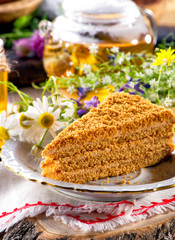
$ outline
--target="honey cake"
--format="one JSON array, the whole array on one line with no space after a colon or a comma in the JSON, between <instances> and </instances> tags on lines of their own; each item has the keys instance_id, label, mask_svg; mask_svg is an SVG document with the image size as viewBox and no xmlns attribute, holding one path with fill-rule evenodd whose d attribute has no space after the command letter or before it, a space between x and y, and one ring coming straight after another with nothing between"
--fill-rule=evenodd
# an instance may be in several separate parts
<instances>
[{"instance_id":1,"label":"honey cake","mask_svg":"<svg viewBox=\"0 0 175 240\"><path fill-rule=\"evenodd\" d=\"M45 148L42 155L45 160L41 163L42 173L43 176L63 181L77 183L84 183L101 178L116 176L134 171L138 169L156 164L171 154L174 149L173 136L174 135L173 128L175 121L175 117L170 110L152 103L148 100L136 95L131 95L127 93L112 93L96 108L92 108L89 113L77 120L66 128L49 144Z\"/></svg>"}]
</instances>

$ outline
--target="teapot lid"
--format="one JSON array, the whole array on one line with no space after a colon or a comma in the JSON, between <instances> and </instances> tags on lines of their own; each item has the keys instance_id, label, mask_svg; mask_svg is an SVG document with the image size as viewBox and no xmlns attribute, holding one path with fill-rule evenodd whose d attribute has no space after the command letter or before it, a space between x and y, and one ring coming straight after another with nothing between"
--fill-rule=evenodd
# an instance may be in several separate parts
<instances>
[{"instance_id":1,"label":"teapot lid","mask_svg":"<svg viewBox=\"0 0 175 240\"><path fill-rule=\"evenodd\" d=\"M129 0L78 0L74 0L72 5L72 0L64 0L62 6L66 17L76 20L79 22L90 23L107 23L115 21L123 21L123 19L128 19L132 20L135 19L140 16L140 12L138 7L137 6L133 1Z\"/></svg>"}]
</instances>

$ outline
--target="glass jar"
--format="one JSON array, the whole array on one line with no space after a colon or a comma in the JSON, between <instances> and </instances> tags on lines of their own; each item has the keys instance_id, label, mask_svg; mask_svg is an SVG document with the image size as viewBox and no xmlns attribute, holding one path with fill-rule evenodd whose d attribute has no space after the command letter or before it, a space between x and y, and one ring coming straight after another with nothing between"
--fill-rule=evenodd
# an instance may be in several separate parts
<instances>
[{"instance_id":1,"label":"glass jar","mask_svg":"<svg viewBox=\"0 0 175 240\"><path fill-rule=\"evenodd\" d=\"M5 54L4 48L3 46L3 42L1 38L0 41L0 82L7 82L8 80L8 75L9 69ZM7 85L5 84L0 84L0 114L3 110L7 110Z\"/></svg>"},{"instance_id":2,"label":"glass jar","mask_svg":"<svg viewBox=\"0 0 175 240\"><path fill-rule=\"evenodd\" d=\"M129 0L91 0L87 1L77 0L72 1L70 0L65 0L62 5L64 13L64 15L58 17L52 22L44 20L40 22L39 26L40 32L45 38L45 45L43 62L46 72L50 75L60 76L65 74L67 70L74 72L77 65L78 67L81 63L94 64L97 59L91 55L89 49L90 45L95 44L97 45L99 49L97 55L104 60L107 61L109 57L106 48L118 47L119 51L128 52L140 52L144 51L148 52L152 52L157 39L156 26L152 12L148 9L140 10L134 2Z\"/></svg>"}]
</instances>

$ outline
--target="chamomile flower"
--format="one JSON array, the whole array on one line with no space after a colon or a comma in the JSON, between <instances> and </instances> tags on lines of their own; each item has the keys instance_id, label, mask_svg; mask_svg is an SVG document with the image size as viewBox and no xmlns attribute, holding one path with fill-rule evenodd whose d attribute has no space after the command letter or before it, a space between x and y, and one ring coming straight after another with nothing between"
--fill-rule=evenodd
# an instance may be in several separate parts
<instances>
[{"instance_id":1,"label":"chamomile flower","mask_svg":"<svg viewBox=\"0 0 175 240\"><path fill-rule=\"evenodd\" d=\"M168 97L166 97L164 101L164 106L167 107L171 107L173 103L173 100Z\"/></svg>"},{"instance_id":2,"label":"chamomile flower","mask_svg":"<svg viewBox=\"0 0 175 240\"><path fill-rule=\"evenodd\" d=\"M20 141L26 142L34 144L38 144L40 141L42 137L46 131L46 129L40 127L37 121L35 120L30 120L30 127L26 128L23 128L23 130L19 136L20 137Z\"/></svg>"},{"instance_id":3,"label":"chamomile flower","mask_svg":"<svg viewBox=\"0 0 175 240\"><path fill-rule=\"evenodd\" d=\"M89 46L90 53L93 55L96 55L98 53L98 49L99 49L98 45L97 45L93 43L93 44Z\"/></svg>"},{"instance_id":4,"label":"chamomile flower","mask_svg":"<svg viewBox=\"0 0 175 240\"><path fill-rule=\"evenodd\" d=\"M57 131L64 125L57 119L59 119L61 110L59 108L54 111L54 107L50 107L46 96L44 96L42 100L42 102L38 97L35 102L34 100L33 102L33 106L29 106L27 111L25 112L25 116L29 118L34 119L38 124L41 129L49 129L50 132L53 137L57 136L56 135L56 131Z\"/></svg>"},{"instance_id":5,"label":"chamomile flower","mask_svg":"<svg viewBox=\"0 0 175 240\"><path fill-rule=\"evenodd\" d=\"M64 107L65 107L64 111L65 112L60 115L66 119L67 118L72 118L73 117L75 112L75 108L73 102L69 100L67 101L65 101L60 104Z\"/></svg>"},{"instance_id":6,"label":"chamomile flower","mask_svg":"<svg viewBox=\"0 0 175 240\"><path fill-rule=\"evenodd\" d=\"M16 116L16 114L13 114L9 116L7 116L5 111L4 110L0 116L0 140L5 141L11 138L11 137L15 137L15 136L19 135L19 134L22 130L19 124L18 120Z\"/></svg>"},{"instance_id":7,"label":"chamomile flower","mask_svg":"<svg viewBox=\"0 0 175 240\"><path fill-rule=\"evenodd\" d=\"M56 106L61 107L62 106L62 102L66 100L68 100L68 98L66 97L67 96L61 95L57 93L58 94L54 94L52 97L52 101L55 107Z\"/></svg>"}]
</instances>

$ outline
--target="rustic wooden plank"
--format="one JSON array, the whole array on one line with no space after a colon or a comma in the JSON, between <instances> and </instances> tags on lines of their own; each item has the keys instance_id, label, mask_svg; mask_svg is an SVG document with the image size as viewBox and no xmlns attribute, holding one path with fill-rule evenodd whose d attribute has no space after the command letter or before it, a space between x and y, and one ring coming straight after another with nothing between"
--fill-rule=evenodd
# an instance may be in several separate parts
<instances>
[{"instance_id":1,"label":"rustic wooden plank","mask_svg":"<svg viewBox=\"0 0 175 240\"><path fill-rule=\"evenodd\" d=\"M11 239L26 240L78 240L82 239L87 240L145 240L171 240L175 239L175 212L171 212L164 214L153 217L149 219L134 223L125 225L117 228L112 231L108 231L104 233L92 233L85 234L78 230L73 229L70 227L61 223L59 220L55 220L51 217L46 217L42 214L36 218L29 219L25 219L18 223L7 232L3 236L2 240L13 240Z\"/></svg>"}]
</instances>

